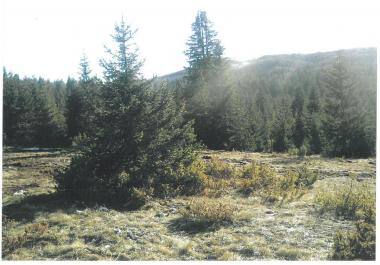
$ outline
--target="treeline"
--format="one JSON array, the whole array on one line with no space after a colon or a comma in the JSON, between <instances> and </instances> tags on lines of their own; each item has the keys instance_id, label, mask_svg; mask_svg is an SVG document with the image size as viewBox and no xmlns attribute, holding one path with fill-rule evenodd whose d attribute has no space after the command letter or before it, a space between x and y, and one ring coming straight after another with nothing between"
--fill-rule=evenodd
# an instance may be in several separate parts
<instances>
[{"instance_id":1,"label":"treeline","mask_svg":"<svg viewBox=\"0 0 380 265\"><path fill-rule=\"evenodd\" d=\"M244 150L266 152L292 152L300 154L315 154L322 153L333 156L362 157L375 154L376 127L376 49L361 49L306 55L290 55L266 56L242 66L235 63L224 56L224 48L205 12L199 12L192 26L192 34L188 40L186 53L188 60L187 68L173 78L169 76L150 81L145 84L155 90L168 86L172 92L176 106L184 106L183 115L184 121L191 122L198 141L211 149ZM4 113L3 140L5 145L22 146L43 146L47 147L68 146L82 141L86 136L93 135L100 129L95 120L98 113L104 111L104 101L110 102L118 95L110 90L103 91L107 85L109 65L104 64L105 76L101 79L92 76L89 63L84 55L80 63L80 80L69 79L65 82L31 78L20 79L17 75L3 71L4 91L3 105ZM136 64L132 72L140 68L142 64Z\"/></svg>"},{"instance_id":2,"label":"treeline","mask_svg":"<svg viewBox=\"0 0 380 265\"><path fill-rule=\"evenodd\" d=\"M41 78L25 78L21 79L17 74L10 73L3 69L3 141L5 145L15 146L30 147L36 146L41 147L66 147L71 145L75 137L91 130L91 120L102 81L95 77L90 77L91 72L89 66L86 56L84 55L80 63L80 79L76 80L69 77L66 82L62 80L51 81Z\"/></svg>"}]
</instances>

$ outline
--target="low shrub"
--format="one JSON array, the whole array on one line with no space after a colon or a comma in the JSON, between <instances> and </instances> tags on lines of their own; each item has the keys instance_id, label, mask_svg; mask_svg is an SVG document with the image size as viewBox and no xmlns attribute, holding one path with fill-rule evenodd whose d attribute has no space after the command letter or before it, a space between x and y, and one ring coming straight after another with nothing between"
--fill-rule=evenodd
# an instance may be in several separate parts
<instances>
[{"instance_id":1,"label":"low shrub","mask_svg":"<svg viewBox=\"0 0 380 265\"><path fill-rule=\"evenodd\" d=\"M238 173L237 169L233 166L229 164L224 162L218 158L212 157L210 161L206 163L205 170L205 174L206 174L212 177L220 179L228 179L234 177L238 175Z\"/></svg>"},{"instance_id":2,"label":"low shrub","mask_svg":"<svg viewBox=\"0 0 380 265\"><path fill-rule=\"evenodd\" d=\"M357 259L364 260L375 260L375 241L376 233L375 225L376 221L375 194L370 192L367 184L362 184L352 180L351 182L339 188L335 187L335 192L328 191L328 192L319 193L316 198L316 202L320 205L320 209L321 213L328 211L334 211L336 216L356 221L354 230L349 232L345 231L338 231L334 238L333 252L331 258L335 260L353 260Z\"/></svg>"},{"instance_id":3,"label":"low shrub","mask_svg":"<svg viewBox=\"0 0 380 265\"><path fill-rule=\"evenodd\" d=\"M304 166L297 168L288 170L282 175L278 174L274 169L267 165L254 163L244 169L242 175L242 179L239 183L242 192L248 194L253 193L261 197L266 202L272 202L290 200L303 195L305 188L310 188L317 179L317 175Z\"/></svg>"},{"instance_id":4,"label":"low shrub","mask_svg":"<svg viewBox=\"0 0 380 265\"><path fill-rule=\"evenodd\" d=\"M184 218L189 219L193 221L204 223L217 224L223 222L232 222L234 218L234 215L237 209L230 204L222 202L217 200L204 197L198 197L200 198L195 198L191 200L188 206L181 213Z\"/></svg>"},{"instance_id":5,"label":"low shrub","mask_svg":"<svg viewBox=\"0 0 380 265\"><path fill-rule=\"evenodd\" d=\"M199 194L204 190L207 177L204 173L205 169L204 161L198 159L194 161L191 165L187 167L183 166L174 171L169 169L161 177L155 178L151 186L152 188L152 195L160 197L171 197L179 195L183 195L188 196Z\"/></svg>"},{"instance_id":6,"label":"low shrub","mask_svg":"<svg viewBox=\"0 0 380 265\"><path fill-rule=\"evenodd\" d=\"M262 198L264 202L274 202L280 200L281 198L280 184L282 177L276 173L276 171L267 165L263 164L253 163L247 167L243 169L242 178L243 178L240 182L240 191L248 195L252 193Z\"/></svg>"},{"instance_id":7,"label":"low shrub","mask_svg":"<svg viewBox=\"0 0 380 265\"><path fill-rule=\"evenodd\" d=\"M223 195L229 193L227 192L233 188L236 188L237 179L241 174L240 170L236 167L225 162L217 158L211 158L210 161L206 162L202 160L198 160L194 165L196 169L195 171L197 176L201 179L202 185L202 190L201 194L205 196L213 198L217 198Z\"/></svg>"},{"instance_id":8,"label":"low shrub","mask_svg":"<svg viewBox=\"0 0 380 265\"><path fill-rule=\"evenodd\" d=\"M317 173L309 169L307 165L306 164L304 165L290 170L291 173L292 171L295 175L296 173L296 180L294 184L298 187L300 188L304 187L305 188L311 188L312 186L316 181L318 177Z\"/></svg>"},{"instance_id":9,"label":"low shrub","mask_svg":"<svg viewBox=\"0 0 380 265\"><path fill-rule=\"evenodd\" d=\"M323 192L318 193L314 201L320 206L320 212L323 213L330 211L334 211L337 217L342 217L346 219L354 220L365 219L369 220L374 218L373 211L374 213L375 198L374 194L370 192L368 185L364 183L362 184L354 180L351 181L351 182L342 186L338 188L336 187L331 190Z\"/></svg>"},{"instance_id":10,"label":"low shrub","mask_svg":"<svg viewBox=\"0 0 380 265\"><path fill-rule=\"evenodd\" d=\"M355 230L348 233L345 231L338 231L334 238L334 242L333 253L331 258L334 260L354 260L358 259L363 260L375 260L376 246L376 237L375 224L367 223L363 221L358 221L360 222L356 222Z\"/></svg>"}]
</instances>

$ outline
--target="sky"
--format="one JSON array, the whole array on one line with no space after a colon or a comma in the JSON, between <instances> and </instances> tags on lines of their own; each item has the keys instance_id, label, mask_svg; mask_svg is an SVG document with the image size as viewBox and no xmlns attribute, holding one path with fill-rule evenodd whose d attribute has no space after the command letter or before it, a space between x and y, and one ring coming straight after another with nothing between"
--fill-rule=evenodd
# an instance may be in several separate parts
<instances>
[{"instance_id":1,"label":"sky","mask_svg":"<svg viewBox=\"0 0 380 265\"><path fill-rule=\"evenodd\" d=\"M87 55L94 73L101 78L102 72L98 61L105 56L104 46L110 46L115 23L123 17L126 23L138 30L134 40L139 48L139 57L145 61L142 71L146 77L158 76L181 70L186 66L186 57L184 53L187 41L191 33L191 25L198 10L206 11L225 49L225 56L238 61L244 61L271 54L298 53L309 53L361 47L376 47L379 42L379 6L376 0L345 1L333 0L267 0L263 1L247 0L216 1L201 0L52 0L2 0L2 60L6 69L22 76L41 76L48 79L65 79L69 76L78 78L79 63L83 53Z\"/></svg>"}]
</instances>

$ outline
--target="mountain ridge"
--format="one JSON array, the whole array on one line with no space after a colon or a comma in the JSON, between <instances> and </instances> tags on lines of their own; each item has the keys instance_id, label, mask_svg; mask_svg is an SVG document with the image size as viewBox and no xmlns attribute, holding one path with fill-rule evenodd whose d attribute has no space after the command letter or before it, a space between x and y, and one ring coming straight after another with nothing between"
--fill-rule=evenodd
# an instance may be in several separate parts
<instances>
[{"instance_id":1,"label":"mountain ridge","mask_svg":"<svg viewBox=\"0 0 380 265\"><path fill-rule=\"evenodd\" d=\"M232 61L235 69L242 69L256 65L265 64L272 64L272 66L281 62L281 60L293 60L293 63L300 61L306 63L322 63L323 65L327 64L331 62L332 57L339 53L344 57L353 58L358 57L362 57L367 54L370 58L371 56L376 62L377 58L377 47L359 47L361 48L343 49L323 52L303 53L276 54L268 55L264 55L256 58L243 61ZM165 80L169 82L172 82L182 78L186 75L186 69L182 69L177 71L160 76L157 77L158 80Z\"/></svg>"}]
</instances>

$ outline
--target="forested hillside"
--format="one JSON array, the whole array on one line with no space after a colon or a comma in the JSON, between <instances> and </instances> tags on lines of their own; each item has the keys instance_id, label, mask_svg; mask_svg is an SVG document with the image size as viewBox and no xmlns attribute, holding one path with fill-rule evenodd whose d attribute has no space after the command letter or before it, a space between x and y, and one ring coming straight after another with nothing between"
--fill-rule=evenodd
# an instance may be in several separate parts
<instances>
[{"instance_id":1,"label":"forested hillside","mask_svg":"<svg viewBox=\"0 0 380 265\"><path fill-rule=\"evenodd\" d=\"M207 147L213 149L292 152L303 154L322 153L335 156L365 156L374 155L376 119L376 48L355 49L309 54L274 55L264 56L240 65L223 56L224 49L207 17L199 15L198 24L193 23L193 34L188 41L188 66L183 70L157 78L150 84L157 89L166 83L176 94L177 104L186 106L186 120L194 120L194 127L198 140ZM84 55L80 64L81 76L79 80L72 79L51 81L40 78L20 78L17 74L9 73L4 69L4 128L3 137L5 145L20 146L70 146L79 135L88 134L88 130L97 130L92 127L91 118L101 100L98 95L99 88L104 86L104 80L92 77L89 63ZM199 37L203 27L211 30L201 38L209 39L209 44L200 45Z\"/></svg>"},{"instance_id":2,"label":"forested hillside","mask_svg":"<svg viewBox=\"0 0 380 265\"><path fill-rule=\"evenodd\" d=\"M301 55L302 54L265 56L246 63L241 67L231 64L228 70L230 89L229 95L225 94L226 98L218 104L210 103L205 115L205 120L209 120L210 135L202 137L199 129L198 136L209 148L260 151L285 151L291 149L296 152L296 148L302 148L305 153L318 153L327 148L328 139L324 139L323 120L328 114L326 108L326 98L330 97L330 90L326 80L339 55L347 72L347 78L352 84L352 90L345 100L350 105L346 113L361 116L359 123L365 127L359 146L346 147L345 155L368 155L374 153L376 114L376 48L365 48ZM186 70L162 77L174 88L186 88L187 81L184 77ZM223 88L219 85L220 90L207 95L208 100L218 97ZM222 132L214 130L224 123L224 128ZM222 133L226 133L225 137L216 142L212 142L220 137ZM202 126L206 126L207 121L201 121ZM333 111L332 118L338 119Z\"/></svg>"}]
</instances>

